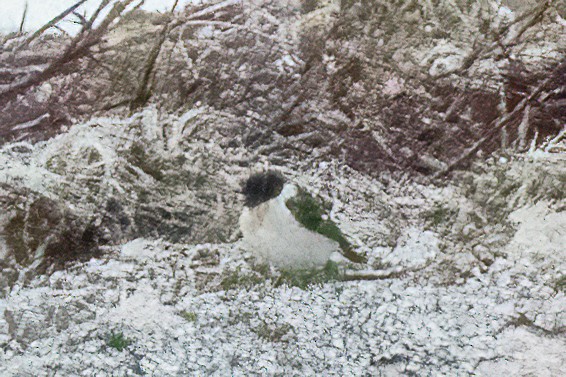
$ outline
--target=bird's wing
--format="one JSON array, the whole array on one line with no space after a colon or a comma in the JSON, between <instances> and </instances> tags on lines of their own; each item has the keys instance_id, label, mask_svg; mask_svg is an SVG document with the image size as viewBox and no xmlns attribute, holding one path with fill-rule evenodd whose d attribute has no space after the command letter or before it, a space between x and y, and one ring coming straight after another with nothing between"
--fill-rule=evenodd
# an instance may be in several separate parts
<instances>
[{"instance_id":1,"label":"bird's wing","mask_svg":"<svg viewBox=\"0 0 566 377\"><path fill-rule=\"evenodd\" d=\"M323 200L317 200L310 195L306 190L299 188L295 196L287 200L285 204L295 218L301 225L310 230L318 233L338 243L343 255L348 259L356 263L363 263L367 261L364 257L358 254L354 251L352 246L335 223L326 216L328 218L322 219L326 212Z\"/></svg>"}]
</instances>

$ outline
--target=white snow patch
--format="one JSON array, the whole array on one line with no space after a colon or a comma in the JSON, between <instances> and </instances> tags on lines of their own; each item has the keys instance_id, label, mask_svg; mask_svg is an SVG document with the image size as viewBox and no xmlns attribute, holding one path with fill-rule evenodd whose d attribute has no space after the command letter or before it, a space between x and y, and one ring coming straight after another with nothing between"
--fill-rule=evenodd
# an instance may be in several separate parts
<instances>
[{"instance_id":1,"label":"white snow patch","mask_svg":"<svg viewBox=\"0 0 566 377\"><path fill-rule=\"evenodd\" d=\"M117 307L110 310L106 316L111 321L118 325L128 324L136 330L143 332L153 332L155 327L160 327L164 329L174 329L183 323L182 318L174 312L173 308L162 304L159 299L160 292L158 292L146 283L137 285L135 292L130 295L127 292L121 291L120 303Z\"/></svg>"},{"instance_id":2,"label":"white snow patch","mask_svg":"<svg viewBox=\"0 0 566 377\"><path fill-rule=\"evenodd\" d=\"M551 212L549 208L549 203L540 201L534 205L521 208L513 212L510 216L510 220L520 224L518 229L509 247L511 250L515 250L519 253L524 252L531 254L538 253L553 256L566 261L566 212Z\"/></svg>"},{"instance_id":3,"label":"white snow patch","mask_svg":"<svg viewBox=\"0 0 566 377\"><path fill-rule=\"evenodd\" d=\"M50 118L50 114L46 113L35 119L24 123L19 124L13 127L12 126L12 131L26 129L34 127L38 125L43 121Z\"/></svg>"},{"instance_id":4,"label":"white snow patch","mask_svg":"<svg viewBox=\"0 0 566 377\"><path fill-rule=\"evenodd\" d=\"M393 77L389 79L384 83L384 87L382 91L385 95L393 96L397 95L401 93L405 90L404 85L404 80L398 77Z\"/></svg>"},{"instance_id":5,"label":"white snow patch","mask_svg":"<svg viewBox=\"0 0 566 377\"><path fill-rule=\"evenodd\" d=\"M398 245L392 250L383 247L377 250L382 253L382 261L396 267L400 265L412 268L421 267L434 258L439 252L439 241L435 233L412 227L406 230L398 241Z\"/></svg>"},{"instance_id":6,"label":"white snow patch","mask_svg":"<svg viewBox=\"0 0 566 377\"><path fill-rule=\"evenodd\" d=\"M522 328L510 328L499 335L495 341L498 352L500 356L491 361L484 361L479 364L477 370L478 375L489 377L497 377L506 375L511 376L529 376L552 377L562 375L566 375L566 365L564 362L564 351L566 348L566 342L563 337L545 338L539 336Z\"/></svg>"},{"instance_id":7,"label":"white snow patch","mask_svg":"<svg viewBox=\"0 0 566 377\"><path fill-rule=\"evenodd\" d=\"M151 242L141 238L138 238L127 243L122 246L121 252L124 256L133 258L138 257L145 257L147 258L153 255L155 252L153 248L149 247Z\"/></svg>"}]
</instances>

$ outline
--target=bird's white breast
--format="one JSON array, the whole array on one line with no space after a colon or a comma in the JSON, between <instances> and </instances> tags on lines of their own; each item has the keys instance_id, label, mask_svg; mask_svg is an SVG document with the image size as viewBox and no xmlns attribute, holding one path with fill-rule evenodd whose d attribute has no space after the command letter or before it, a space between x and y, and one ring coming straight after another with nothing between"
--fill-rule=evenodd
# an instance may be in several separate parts
<instances>
[{"instance_id":1,"label":"bird's white breast","mask_svg":"<svg viewBox=\"0 0 566 377\"><path fill-rule=\"evenodd\" d=\"M292 185L285 185L279 196L252 208L245 208L240 218L240 228L243 234L243 243L245 248L257 256L283 268L306 268L324 265L328 260L331 254L339 249L337 243L317 233L308 230L299 224L286 206L285 202L296 193L296 187Z\"/></svg>"}]
</instances>

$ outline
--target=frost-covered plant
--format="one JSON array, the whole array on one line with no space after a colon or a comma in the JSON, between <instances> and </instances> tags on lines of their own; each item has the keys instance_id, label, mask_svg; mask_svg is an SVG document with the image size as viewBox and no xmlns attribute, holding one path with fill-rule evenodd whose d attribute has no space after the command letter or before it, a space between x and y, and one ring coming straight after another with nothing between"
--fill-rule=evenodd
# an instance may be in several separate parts
<instances>
[{"instance_id":1,"label":"frost-covered plant","mask_svg":"<svg viewBox=\"0 0 566 377\"><path fill-rule=\"evenodd\" d=\"M343 276L337 264L329 260L323 268L303 269L286 269L281 271L279 276L275 282L275 286L285 285L297 287L304 290L314 285L318 285L330 282L339 281L343 279Z\"/></svg>"},{"instance_id":2,"label":"frost-covered plant","mask_svg":"<svg viewBox=\"0 0 566 377\"><path fill-rule=\"evenodd\" d=\"M288 336L289 332L291 332L295 329L292 326L286 323L279 326L274 325L270 325L265 322L263 322L258 326L251 330L261 338L271 342L277 342L284 341Z\"/></svg>"},{"instance_id":3,"label":"frost-covered plant","mask_svg":"<svg viewBox=\"0 0 566 377\"><path fill-rule=\"evenodd\" d=\"M471 270L476 267L482 272L486 272L496 258L508 256L509 251L505 247L518 229L516 223L512 221L512 214L523 207L529 207L541 202L557 211L562 211L565 196L566 170L563 156L559 154L536 151L527 154L510 156L492 156L485 162L474 164L471 170L459 174L457 180L458 185L457 194L438 199L434 206L424 211L421 215L426 227L443 236L440 248L449 257L443 263L445 267L442 271L448 283L471 275ZM559 290L560 279L552 287Z\"/></svg>"},{"instance_id":4,"label":"frost-covered plant","mask_svg":"<svg viewBox=\"0 0 566 377\"><path fill-rule=\"evenodd\" d=\"M320 268L298 269L270 269L269 265L265 264L261 264L253 266L253 270L245 271L240 267L227 272L220 284L221 288L227 291L234 289L249 289L253 287L267 282L276 287L284 285L300 288L304 290L312 286L332 282L343 280L343 275L336 262L328 261L324 267Z\"/></svg>"},{"instance_id":5,"label":"frost-covered plant","mask_svg":"<svg viewBox=\"0 0 566 377\"><path fill-rule=\"evenodd\" d=\"M241 268L239 267L234 270L228 271L226 276L221 281L220 285L223 289L227 291L233 289L248 289L265 281L266 277L259 273L253 271L251 272L242 272Z\"/></svg>"},{"instance_id":6,"label":"frost-covered plant","mask_svg":"<svg viewBox=\"0 0 566 377\"><path fill-rule=\"evenodd\" d=\"M235 165L233 160L246 161L246 153L238 148L225 146L234 140L227 129L231 127L231 122L216 110L203 108L191 110L180 116L159 113L154 109L148 109L129 118L95 118L86 123L74 125L66 133L37 144L11 143L0 148L0 164L3 176L0 186L0 238L7 251L0 254L0 263L3 270L1 286L11 286L25 267L53 266L62 267L68 262L98 256L101 244L117 244L136 237L160 237L172 242L221 242L234 240L237 235L237 218L242 199L237 190L240 172L245 168ZM230 136L219 136L221 129Z\"/></svg>"},{"instance_id":7,"label":"frost-covered plant","mask_svg":"<svg viewBox=\"0 0 566 377\"><path fill-rule=\"evenodd\" d=\"M61 267L70 261L85 259L97 255L99 245L105 243L99 227L95 226L90 218L83 218L64 206L49 198L27 191L26 196L5 205L7 218L2 226L2 235L16 263L21 267L26 267L33 264L37 267Z\"/></svg>"},{"instance_id":8,"label":"frost-covered plant","mask_svg":"<svg viewBox=\"0 0 566 377\"><path fill-rule=\"evenodd\" d=\"M560 292L561 291L566 293L566 275L561 275L561 276L554 280L554 289L558 292Z\"/></svg>"},{"instance_id":9,"label":"frost-covered plant","mask_svg":"<svg viewBox=\"0 0 566 377\"><path fill-rule=\"evenodd\" d=\"M441 224L449 222L453 217L455 215L455 211L442 204L438 203L432 210L428 211L425 215L425 219L428 224L431 228L436 228Z\"/></svg>"},{"instance_id":10,"label":"frost-covered plant","mask_svg":"<svg viewBox=\"0 0 566 377\"><path fill-rule=\"evenodd\" d=\"M112 348L114 348L120 352L122 351L130 345L132 344L132 341L124 336L122 332L116 333L112 332L107 341L107 345Z\"/></svg>"},{"instance_id":11,"label":"frost-covered plant","mask_svg":"<svg viewBox=\"0 0 566 377\"><path fill-rule=\"evenodd\" d=\"M197 315L195 312L183 311L180 314L186 321L191 322L195 322L197 319Z\"/></svg>"},{"instance_id":12,"label":"frost-covered plant","mask_svg":"<svg viewBox=\"0 0 566 377\"><path fill-rule=\"evenodd\" d=\"M471 198L482 207L491 218L502 219L517 207L543 200L554 202L559 202L566 198L566 169L559 156L540 159L519 155L510 161L505 157L489 160L485 163L477 163L470 172L464 173L463 185L467 196Z\"/></svg>"}]
</instances>

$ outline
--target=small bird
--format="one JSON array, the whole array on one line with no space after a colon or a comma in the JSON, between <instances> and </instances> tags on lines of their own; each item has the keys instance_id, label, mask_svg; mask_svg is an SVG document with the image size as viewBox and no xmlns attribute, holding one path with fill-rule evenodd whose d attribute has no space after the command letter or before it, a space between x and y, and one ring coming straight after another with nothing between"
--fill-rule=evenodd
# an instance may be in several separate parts
<instances>
[{"instance_id":1,"label":"small bird","mask_svg":"<svg viewBox=\"0 0 566 377\"><path fill-rule=\"evenodd\" d=\"M335 223L330 220L326 213L328 209L321 200L317 200L305 190L287 182L280 173L273 171L251 175L243 186L242 192L245 196L245 206L239 220L244 246L247 250L281 268L311 268L325 265L329 259L331 254L338 251L353 262L362 263L366 261L364 257L357 254Z\"/></svg>"}]
</instances>

